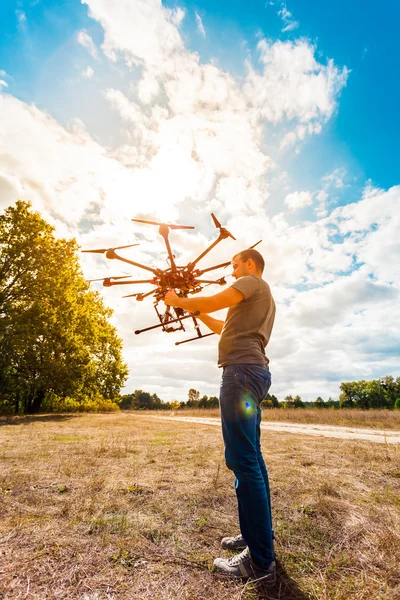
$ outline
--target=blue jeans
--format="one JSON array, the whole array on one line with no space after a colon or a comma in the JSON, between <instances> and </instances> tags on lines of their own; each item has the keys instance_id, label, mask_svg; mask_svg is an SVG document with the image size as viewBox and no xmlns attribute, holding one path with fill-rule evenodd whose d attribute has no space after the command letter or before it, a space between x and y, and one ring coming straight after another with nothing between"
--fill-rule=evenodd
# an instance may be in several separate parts
<instances>
[{"instance_id":1,"label":"blue jeans","mask_svg":"<svg viewBox=\"0 0 400 600\"><path fill-rule=\"evenodd\" d=\"M220 405L223 437L225 446L225 458L227 467L234 472L239 518L241 533L249 549L253 560L261 568L267 568L274 559L273 534L268 473L262 454L260 442L261 404L271 386L271 374L267 367L249 364L237 364L224 367L222 377L220 393Z\"/></svg>"}]
</instances>

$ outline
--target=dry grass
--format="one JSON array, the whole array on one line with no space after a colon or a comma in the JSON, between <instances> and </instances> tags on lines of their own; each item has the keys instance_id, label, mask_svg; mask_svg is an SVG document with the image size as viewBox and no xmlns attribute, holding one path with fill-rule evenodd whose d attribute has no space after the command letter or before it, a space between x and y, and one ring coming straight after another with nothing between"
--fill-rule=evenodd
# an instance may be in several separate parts
<instances>
[{"instance_id":1,"label":"dry grass","mask_svg":"<svg viewBox=\"0 0 400 600\"><path fill-rule=\"evenodd\" d=\"M367 410L345 409L336 410L332 409L263 409L263 420L266 421L276 422L281 421L295 423L322 424L342 426L394 430L400 430L400 410ZM219 417L219 408L214 409L187 409L174 411L175 415L204 417L208 418ZM146 411L150 414L155 411Z\"/></svg>"},{"instance_id":2,"label":"dry grass","mask_svg":"<svg viewBox=\"0 0 400 600\"><path fill-rule=\"evenodd\" d=\"M400 450L393 446L264 432L263 447L270 471L275 523L279 584L266 594L252 586L230 581L212 572L213 557L221 555L219 540L224 534L237 533L236 506L232 474L224 467L221 434L217 427L147 418L133 414L110 414L7 419L0 428L0 597L4 600L31 599L108 600L253 600L263 598L286 600L392 600L400 597Z\"/></svg>"}]
</instances>

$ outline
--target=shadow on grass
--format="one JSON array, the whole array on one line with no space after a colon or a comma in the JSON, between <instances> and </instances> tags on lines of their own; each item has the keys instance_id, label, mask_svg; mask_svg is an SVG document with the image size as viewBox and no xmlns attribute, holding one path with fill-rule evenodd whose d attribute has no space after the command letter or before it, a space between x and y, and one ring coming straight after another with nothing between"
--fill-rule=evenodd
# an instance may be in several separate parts
<instances>
[{"instance_id":1,"label":"shadow on grass","mask_svg":"<svg viewBox=\"0 0 400 600\"><path fill-rule=\"evenodd\" d=\"M257 600L310 600L309 596L300 590L295 580L288 575L283 565L276 559L277 575L277 582L273 587L262 586L262 584L258 584L255 588L256 596Z\"/></svg>"},{"instance_id":2,"label":"shadow on grass","mask_svg":"<svg viewBox=\"0 0 400 600\"><path fill-rule=\"evenodd\" d=\"M49 414L45 415L32 415L16 416L6 415L0 416L0 426L5 425L28 425L32 423L39 422L60 422L72 419L77 416L74 414Z\"/></svg>"}]
</instances>

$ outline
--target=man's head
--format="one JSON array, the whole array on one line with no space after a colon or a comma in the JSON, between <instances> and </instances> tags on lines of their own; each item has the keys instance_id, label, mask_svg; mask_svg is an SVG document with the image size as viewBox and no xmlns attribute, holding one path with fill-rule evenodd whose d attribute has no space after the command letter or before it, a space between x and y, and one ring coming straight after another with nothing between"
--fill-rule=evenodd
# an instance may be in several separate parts
<instances>
[{"instance_id":1,"label":"man's head","mask_svg":"<svg viewBox=\"0 0 400 600\"><path fill-rule=\"evenodd\" d=\"M247 275L256 275L261 277L265 264L263 257L259 252L253 249L246 249L233 257L232 262L233 272L232 274L235 279Z\"/></svg>"}]
</instances>

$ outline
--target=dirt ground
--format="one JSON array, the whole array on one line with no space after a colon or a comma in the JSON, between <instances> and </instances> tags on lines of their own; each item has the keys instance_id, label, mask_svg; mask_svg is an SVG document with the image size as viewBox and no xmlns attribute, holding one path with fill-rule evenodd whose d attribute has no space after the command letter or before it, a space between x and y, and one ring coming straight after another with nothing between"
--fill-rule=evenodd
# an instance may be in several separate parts
<instances>
[{"instance_id":1,"label":"dirt ground","mask_svg":"<svg viewBox=\"0 0 400 600\"><path fill-rule=\"evenodd\" d=\"M400 598L400 453L398 445L273 431L263 432L263 449L270 473L278 571L278 585L268 590L224 578L212 571L214 557L228 555L219 547L222 536L238 533L236 498L233 487L233 474L225 468L220 428L214 425L123 414L95 415L47 415L3 420L0 426L0 599L5 600L261 600L392 600Z\"/></svg>"},{"instance_id":2,"label":"dirt ground","mask_svg":"<svg viewBox=\"0 0 400 600\"><path fill-rule=\"evenodd\" d=\"M348 427L308 424L304 424L277 422L264 422L261 423L261 429L267 431L277 431L287 433L328 437L342 439L366 440L374 443L391 444L400 444L400 432L388 430L352 428ZM220 426L220 420L217 418L182 416L169 416L153 415L153 418L166 419L178 421Z\"/></svg>"}]
</instances>

